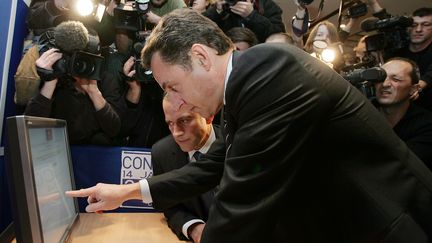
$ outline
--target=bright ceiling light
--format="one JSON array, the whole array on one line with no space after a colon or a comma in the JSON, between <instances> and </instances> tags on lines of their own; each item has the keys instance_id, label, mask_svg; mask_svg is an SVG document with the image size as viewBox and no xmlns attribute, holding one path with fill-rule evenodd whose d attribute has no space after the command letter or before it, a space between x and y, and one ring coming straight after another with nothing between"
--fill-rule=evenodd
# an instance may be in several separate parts
<instances>
[{"instance_id":1,"label":"bright ceiling light","mask_svg":"<svg viewBox=\"0 0 432 243\"><path fill-rule=\"evenodd\" d=\"M78 13L82 16L87 16L93 13L94 7L94 5L92 1L90 0L77 0L76 5L75 3L75 8Z\"/></svg>"}]
</instances>

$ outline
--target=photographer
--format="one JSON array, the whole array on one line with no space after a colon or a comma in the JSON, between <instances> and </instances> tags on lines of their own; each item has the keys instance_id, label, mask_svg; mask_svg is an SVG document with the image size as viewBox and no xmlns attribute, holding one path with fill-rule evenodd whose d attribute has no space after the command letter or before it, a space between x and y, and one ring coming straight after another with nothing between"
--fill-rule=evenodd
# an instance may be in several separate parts
<instances>
[{"instance_id":1,"label":"photographer","mask_svg":"<svg viewBox=\"0 0 432 243\"><path fill-rule=\"evenodd\" d=\"M298 7L292 21L292 35L295 43L298 47L303 48L308 52L311 53L312 45L314 40L318 38L317 33L322 33L324 32L327 38L327 44L331 45L336 42L345 42L349 35L352 28L357 22L357 18L367 13L364 10L358 13L350 13L354 15L347 14L349 21L345 25L341 25L339 32L336 26L330 22L326 21L321 21L311 30L305 45L303 39L305 34L309 31L309 25L311 22L307 6L309 4L314 1L298 0L293 0L294 4Z\"/></svg>"},{"instance_id":2,"label":"photographer","mask_svg":"<svg viewBox=\"0 0 432 243\"><path fill-rule=\"evenodd\" d=\"M70 67L77 68L94 63L101 62L99 59L91 60L92 54L85 55L80 52L88 43L87 31L82 23L71 21L69 22L64 22L56 27L54 33L56 46L49 49L42 53L35 63L42 81L40 93L31 99L28 104L24 113L26 115L64 119L68 122L68 128L69 140L71 144L82 144L113 145L113 139L117 134L120 128L120 119L117 113L111 105L104 97L114 97L117 95L112 92L113 85L113 81L107 73L102 76L100 82L84 75L75 76L76 69L70 70ZM68 47L60 40L64 38L69 38L77 43L70 42ZM75 59L72 58L81 53L85 59ZM90 68L93 70L100 70L100 64ZM57 67L63 63L67 64L64 64L66 71L62 72L62 68ZM72 33L76 33L75 37Z\"/></svg>"},{"instance_id":3,"label":"photographer","mask_svg":"<svg viewBox=\"0 0 432 243\"><path fill-rule=\"evenodd\" d=\"M414 11L412 15L413 21L412 26L408 28L410 39L409 45L395 53L395 56L405 57L416 62L419 67L421 76L419 84L421 90L419 99L416 101L419 105L429 110L432 110L432 87L431 89L432 76L432 8L421 8Z\"/></svg>"},{"instance_id":4,"label":"photographer","mask_svg":"<svg viewBox=\"0 0 432 243\"><path fill-rule=\"evenodd\" d=\"M432 170L432 113L412 103L410 98L419 88L419 71L417 65L411 60L403 58L394 58L387 61L382 67L387 72L387 77L384 82L375 84L376 94L376 99L379 111L383 114L395 132L422 161Z\"/></svg>"},{"instance_id":5,"label":"photographer","mask_svg":"<svg viewBox=\"0 0 432 243\"><path fill-rule=\"evenodd\" d=\"M117 51L125 55L126 57L120 57L120 59L124 59L121 66L122 66L124 62L129 56L130 50L137 41L144 41L140 32L145 33L150 33L152 28L156 25L162 16L176 9L186 7L185 3L181 0L157 0L141 1L135 0L133 1L127 1L118 5L114 10L115 38L116 51Z\"/></svg>"},{"instance_id":6,"label":"photographer","mask_svg":"<svg viewBox=\"0 0 432 243\"><path fill-rule=\"evenodd\" d=\"M393 17L388 13L385 8L381 7L378 0L368 0L368 4L372 7L374 12L373 15L379 19L368 23L362 23L362 29L366 31L370 31L375 29L387 31L386 36L391 36L397 32L400 32L400 29L407 27L409 37L406 42L405 39L401 34L398 34L398 38L392 38L389 40L383 41L378 37L377 43L393 42L389 46L396 45L397 46L396 50L386 51L384 55L386 59L393 57L402 57L415 61L420 70L420 76L419 87L420 95L418 99L416 100L417 104L429 110L432 110L432 90L430 84L432 81L432 66L431 62L432 58L432 8L420 8L415 10L412 14L412 22L402 18Z\"/></svg>"},{"instance_id":7,"label":"photographer","mask_svg":"<svg viewBox=\"0 0 432 243\"><path fill-rule=\"evenodd\" d=\"M141 67L135 63L136 61L134 57L130 57L124 64L122 72L124 73L123 80L121 81L125 83L125 94L122 103L120 114L122 122L120 132L120 136L127 139L126 144L127 146L138 147L146 147L150 148L153 144L162 138L170 134L168 127L165 121L162 105L163 91L156 82L155 80L151 80L151 75L148 77L150 80L142 80L142 77L137 79L136 70L134 70Z\"/></svg>"},{"instance_id":8,"label":"photographer","mask_svg":"<svg viewBox=\"0 0 432 243\"><path fill-rule=\"evenodd\" d=\"M157 9L159 14L164 14L178 8L185 6L184 2L170 0L166 1L150 1L150 7L143 11L137 3L129 2L116 8L114 12L116 23L116 43L118 46L118 52L110 54L105 62L107 71L114 77L115 81L119 88L117 92L122 96L119 102L119 112L122 122L119 136L125 139L126 146L142 147L146 147L150 148L155 142L169 134L168 128L165 122L162 107L162 91L153 78L151 74L146 72L139 63L141 49L143 48L148 31L145 31L145 25L150 21L148 16L155 13L149 13ZM131 16L134 18L139 15L138 19L131 21Z\"/></svg>"},{"instance_id":9,"label":"photographer","mask_svg":"<svg viewBox=\"0 0 432 243\"><path fill-rule=\"evenodd\" d=\"M267 37L274 33L286 31L282 18L282 9L272 0L218 0L216 4L208 9L204 14L206 16L218 24L219 27L225 32L234 27L246 27L253 31L257 37L260 43L265 42Z\"/></svg>"}]
</instances>

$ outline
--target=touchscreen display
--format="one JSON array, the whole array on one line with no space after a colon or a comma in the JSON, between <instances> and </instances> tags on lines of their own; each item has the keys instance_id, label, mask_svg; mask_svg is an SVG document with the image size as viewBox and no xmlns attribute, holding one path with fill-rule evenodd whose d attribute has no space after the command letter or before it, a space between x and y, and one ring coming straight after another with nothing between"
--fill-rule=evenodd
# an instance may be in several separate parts
<instances>
[{"instance_id":1,"label":"touchscreen display","mask_svg":"<svg viewBox=\"0 0 432 243\"><path fill-rule=\"evenodd\" d=\"M29 136L31 152L32 157L37 198L44 242L58 242L62 240L68 228L73 222L77 213L75 208L73 199L65 196L64 191L72 189L72 181L69 162L69 158L66 133L64 127L40 128L34 127L29 129Z\"/></svg>"}]
</instances>

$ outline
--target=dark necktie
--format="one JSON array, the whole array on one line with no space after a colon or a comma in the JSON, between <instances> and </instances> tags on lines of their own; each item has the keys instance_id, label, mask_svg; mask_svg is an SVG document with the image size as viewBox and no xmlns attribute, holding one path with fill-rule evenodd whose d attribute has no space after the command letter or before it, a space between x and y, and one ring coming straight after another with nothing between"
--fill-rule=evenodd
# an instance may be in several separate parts
<instances>
[{"instance_id":1,"label":"dark necktie","mask_svg":"<svg viewBox=\"0 0 432 243\"><path fill-rule=\"evenodd\" d=\"M199 161L202 157L202 153L200 151L196 151L193 155L194 159L197 161Z\"/></svg>"}]
</instances>

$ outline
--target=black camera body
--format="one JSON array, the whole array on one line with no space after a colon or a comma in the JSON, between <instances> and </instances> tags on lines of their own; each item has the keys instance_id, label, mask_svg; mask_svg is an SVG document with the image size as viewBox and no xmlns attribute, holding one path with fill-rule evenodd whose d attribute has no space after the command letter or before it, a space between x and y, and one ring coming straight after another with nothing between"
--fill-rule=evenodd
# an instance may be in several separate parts
<instances>
[{"instance_id":1,"label":"black camera body","mask_svg":"<svg viewBox=\"0 0 432 243\"><path fill-rule=\"evenodd\" d=\"M406 28L412 25L413 20L411 18L403 16L398 17L393 17L385 19L379 20L367 20L362 23L362 29L365 31L370 31L377 30L378 34L368 36L365 40L366 45L366 49L368 52L375 51L379 51L384 50L388 52L392 52L398 49L403 48L408 46L410 41L409 35Z\"/></svg>"},{"instance_id":2,"label":"black camera body","mask_svg":"<svg viewBox=\"0 0 432 243\"><path fill-rule=\"evenodd\" d=\"M150 8L150 0L137 0L132 2L127 2L124 4L119 4L114 10L114 19L115 27L118 29L129 30L127 31L137 32L143 30L145 25L146 17L146 13L148 13Z\"/></svg>"},{"instance_id":3,"label":"black camera body","mask_svg":"<svg viewBox=\"0 0 432 243\"><path fill-rule=\"evenodd\" d=\"M62 58L53 64L53 72L56 77L67 76L72 76L89 79L90 80L102 80L101 76L103 63L104 59L101 55L93 54L99 52L99 47L98 43L94 43L96 40L90 37L89 42L87 46L84 50L78 50L70 52L64 51L57 47L55 43L55 39L51 31L45 33L44 38L41 38L40 45L39 53L41 54L50 49L55 48L59 49L62 54Z\"/></svg>"},{"instance_id":4,"label":"black camera body","mask_svg":"<svg viewBox=\"0 0 432 243\"><path fill-rule=\"evenodd\" d=\"M135 72L133 79L145 84L156 83L156 81L153 76L151 70L147 69L146 69L142 66L141 53L145 43L145 41L139 41L135 43L134 44L132 50L132 54L135 58L134 68Z\"/></svg>"},{"instance_id":5,"label":"black camera body","mask_svg":"<svg viewBox=\"0 0 432 243\"><path fill-rule=\"evenodd\" d=\"M151 71L144 68L141 64L141 51L147 38L150 32L145 31L141 31L144 29L146 20L146 13L148 13L150 9L150 0L136 0L132 2L128 2L125 4L121 4L114 9L114 15L115 27L118 29L125 30L133 34L130 36L133 40L133 45L132 43L131 53L135 58L134 70L135 70L134 80L147 84L150 83L155 83L155 79L154 79Z\"/></svg>"},{"instance_id":6,"label":"black camera body","mask_svg":"<svg viewBox=\"0 0 432 243\"><path fill-rule=\"evenodd\" d=\"M235 5L238 3L236 2L242 1L246 1L244 0L225 0L225 4L221 7L223 7L223 11L229 13L231 12L230 7Z\"/></svg>"},{"instance_id":7,"label":"black camera body","mask_svg":"<svg viewBox=\"0 0 432 243\"><path fill-rule=\"evenodd\" d=\"M385 70L379 67L374 67L370 68L361 68L348 71L342 74L343 78L348 81L353 85L365 96L369 99L373 99L375 97L375 93L374 84L382 82L386 79L387 75Z\"/></svg>"},{"instance_id":8,"label":"black camera body","mask_svg":"<svg viewBox=\"0 0 432 243\"><path fill-rule=\"evenodd\" d=\"M238 4L236 3L240 0L225 0L225 3L229 6L234 6L236 4Z\"/></svg>"},{"instance_id":9,"label":"black camera body","mask_svg":"<svg viewBox=\"0 0 432 243\"><path fill-rule=\"evenodd\" d=\"M384 50L393 51L408 46L410 41L409 36L404 30L392 30L394 31L385 32L366 37L365 41L366 45L366 49L368 52L373 51L377 51Z\"/></svg>"},{"instance_id":10,"label":"black camera body","mask_svg":"<svg viewBox=\"0 0 432 243\"><path fill-rule=\"evenodd\" d=\"M347 15L348 18L357 18L366 15L368 10L367 8L367 4L362 2L357 2L352 6L348 8Z\"/></svg>"},{"instance_id":11,"label":"black camera body","mask_svg":"<svg viewBox=\"0 0 432 243\"><path fill-rule=\"evenodd\" d=\"M136 72L134 78L139 82L145 84L155 84L156 82L152 74L152 71L144 68L142 65L142 63L141 59L136 59L134 66Z\"/></svg>"}]
</instances>

